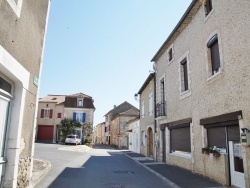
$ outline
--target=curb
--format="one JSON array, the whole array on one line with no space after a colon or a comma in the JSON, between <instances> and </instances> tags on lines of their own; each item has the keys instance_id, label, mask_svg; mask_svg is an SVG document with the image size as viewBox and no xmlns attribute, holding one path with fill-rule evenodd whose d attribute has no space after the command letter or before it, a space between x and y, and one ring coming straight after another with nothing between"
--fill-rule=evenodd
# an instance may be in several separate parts
<instances>
[{"instance_id":1,"label":"curb","mask_svg":"<svg viewBox=\"0 0 250 188\"><path fill-rule=\"evenodd\" d=\"M51 163L49 161L38 159L34 159L33 164L33 166L37 165L34 163L40 163L40 165L44 168L41 170L39 170L32 173L31 184L30 188L34 188L40 181L48 172L51 168ZM33 168L34 170L34 167Z\"/></svg>"},{"instance_id":2,"label":"curb","mask_svg":"<svg viewBox=\"0 0 250 188\"><path fill-rule=\"evenodd\" d=\"M145 168L159 177L168 184L172 186L174 188L182 188L176 184L165 177L159 173L148 167L142 163L141 163L137 160L135 160L135 159L124 152L123 152L125 155L134 161L138 162L137 163Z\"/></svg>"}]
</instances>

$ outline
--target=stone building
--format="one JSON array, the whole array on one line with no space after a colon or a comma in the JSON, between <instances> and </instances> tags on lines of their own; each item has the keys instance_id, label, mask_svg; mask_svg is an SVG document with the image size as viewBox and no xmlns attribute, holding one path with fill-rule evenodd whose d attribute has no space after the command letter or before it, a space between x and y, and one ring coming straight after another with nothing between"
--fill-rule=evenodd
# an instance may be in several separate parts
<instances>
[{"instance_id":1,"label":"stone building","mask_svg":"<svg viewBox=\"0 0 250 188\"><path fill-rule=\"evenodd\" d=\"M183 16L172 32L152 59L156 73L156 103L159 107L156 112L157 127L161 129L159 136L160 140L161 154L160 159L169 164L176 165L189 170L206 176L224 185L233 185L241 187L250 187L250 149L249 145L241 142L242 128L246 133L250 128L250 86L250 71L249 60L250 42L249 38L250 26L250 0L237 1L231 0L193 0ZM220 157L214 157L213 154L208 155L202 154L201 150L206 147L209 147L220 152ZM247 141L243 138L243 142Z\"/></svg>"},{"instance_id":2,"label":"stone building","mask_svg":"<svg viewBox=\"0 0 250 188\"><path fill-rule=\"evenodd\" d=\"M140 109L140 127L141 143L140 150L141 154L156 159L159 154L159 148L157 143L159 143L159 138L158 138L155 120L155 73L150 73L138 92L135 96L139 95Z\"/></svg>"},{"instance_id":3,"label":"stone building","mask_svg":"<svg viewBox=\"0 0 250 188\"><path fill-rule=\"evenodd\" d=\"M29 0L5 0L0 2L0 53L0 115L1 119L0 138L0 150L1 155L0 160L0 187L29 187L32 173L34 152L34 145L36 118L38 103L39 79L41 75L41 71L47 26L50 0L39 0L35 1Z\"/></svg>"},{"instance_id":4,"label":"stone building","mask_svg":"<svg viewBox=\"0 0 250 188\"><path fill-rule=\"evenodd\" d=\"M103 122L99 124L97 126L96 124L95 131L96 132L95 135L96 133L94 143L101 144L103 144L105 140L104 134L105 122Z\"/></svg>"},{"instance_id":5,"label":"stone building","mask_svg":"<svg viewBox=\"0 0 250 188\"><path fill-rule=\"evenodd\" d=\"M139 117L139 110L135 107L126 101L121 104L117 106L116 106L106 114L105 115L105 124L106 130L109 130L109 137L105 140L108 140L108 144L116 146L120 148L128 148L128 136L127 132L128 128L127 122L132 119L136 117Z\"/></svg>"}]
</instances>

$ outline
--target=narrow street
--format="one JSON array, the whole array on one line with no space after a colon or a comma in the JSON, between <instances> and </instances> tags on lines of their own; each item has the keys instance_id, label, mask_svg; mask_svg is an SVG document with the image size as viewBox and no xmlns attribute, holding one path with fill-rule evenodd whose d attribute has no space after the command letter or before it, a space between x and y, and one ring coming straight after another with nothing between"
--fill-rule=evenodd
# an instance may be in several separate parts
<instances>
[{"instance_id":1,"label":"narrow street","mask_svg":"<svg viewBox=\"0 0 250 188\"><path fill-rule=\"evenodd\" d=\"M171 187L172 185L166 183L160 178L137 163L128 157L121 151L113 149L104 145L98 145L91 149L84 149L85 146L76 146L72 145L66 146L58 144L54 144L36 143L35 148L35 158L49 161L52 165L51 169L41 181L37 184L36 188L55 187L65 187L65 188L69 187L73 188L75 187L90 188L140 188L155 187L159 188L166 187Z\"/></svg>"}]
</instances>

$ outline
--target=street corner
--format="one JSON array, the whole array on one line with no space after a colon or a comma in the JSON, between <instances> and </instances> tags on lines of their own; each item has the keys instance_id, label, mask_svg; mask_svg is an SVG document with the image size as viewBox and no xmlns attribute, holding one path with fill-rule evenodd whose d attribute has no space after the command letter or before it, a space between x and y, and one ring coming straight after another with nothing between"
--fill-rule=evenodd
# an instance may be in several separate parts
<instances>
[{"instance_id":1,"label":"street corner","mask_svg":"<svg viewBox=\"0 0 250 188\"><path fill-rule=\"evenodd\" d=\"M65 146L57 148L59 150L67 151L82 152L87 152L92 149L92 148L85 145L76 145L78 146L74 145L68 145L66 146Z\"/></svg>"},{"instance_id":2,"label":"street corner","mask_svg":"<svg viewBox=\"0 0 250 188\"><path fill-rule=\"evenodd\" d=\"M48 161L40 159L34 159L33 164L32 176L31 183L31 187L35 187L35 186L47 173L51 168L51 163Z\"/></svg>"}]
</instances>

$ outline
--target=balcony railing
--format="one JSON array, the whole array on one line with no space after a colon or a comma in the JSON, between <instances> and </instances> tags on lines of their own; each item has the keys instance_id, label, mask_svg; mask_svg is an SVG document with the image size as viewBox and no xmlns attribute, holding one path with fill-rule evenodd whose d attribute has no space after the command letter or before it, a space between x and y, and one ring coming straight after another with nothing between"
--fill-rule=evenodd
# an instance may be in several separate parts
<instances>
[{"instance_id":1,"label":"balcony railing","mask_svg":"<svg viewBox=\"0 0 250 188\"><path fill-rule=\"evenodd\" d=\"M156 106L156 117L165 116L166 116L165 109L165 103L163 102L159 102L161 103L157 103Z\"/></svg>"}]
</instances>

